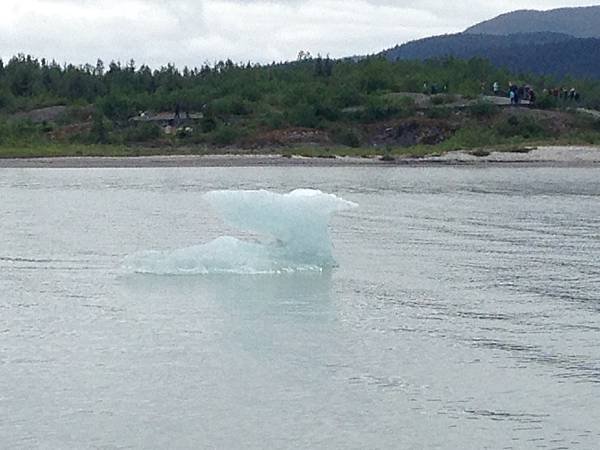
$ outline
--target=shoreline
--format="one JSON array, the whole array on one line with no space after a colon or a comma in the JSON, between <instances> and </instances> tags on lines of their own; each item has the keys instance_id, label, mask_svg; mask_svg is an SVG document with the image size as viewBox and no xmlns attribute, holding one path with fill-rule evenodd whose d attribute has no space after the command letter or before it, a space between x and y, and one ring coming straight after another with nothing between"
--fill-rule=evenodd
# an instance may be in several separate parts
<instances>
[{"instance_id":1,"label":"shoreline","mask_svg":"<svg viewBox=\"0 0 600 450\"><path fill-rule=\"evenodd\" d=\"M402 166L411 167L456 166L493 167L533 166L548 167L600 167L600 147L572 146L543 146L524 152L513 152L491 151L487 156L474 156L471 151L453 151L440 156L412 157L398 157L392 161L383 161L378 157L356 157L338 156L329 158L296 156L288 157L275 154L252 155L244 154L182 155L137 156L125 157L50 157L28 158L10 158L0 159L0 168L170 168L217 167L284 167L288 166L303 167L357 167L361 166L394 167Z\"/></svg>"}]
</instances>

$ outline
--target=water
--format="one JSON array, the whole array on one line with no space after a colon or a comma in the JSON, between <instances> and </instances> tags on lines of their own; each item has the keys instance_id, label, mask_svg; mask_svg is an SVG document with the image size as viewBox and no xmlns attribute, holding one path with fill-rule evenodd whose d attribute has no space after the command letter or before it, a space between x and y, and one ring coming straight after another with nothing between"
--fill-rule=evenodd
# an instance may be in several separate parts
<instances>
[{"instance_id":1,"label":"water","mask_svg":"<svg viewBox=\"0 0 600 450\"><path fill-rule=\"evenodd\" d=\"M371 448L548 448L596 448L600 438L600 216L600 169L560 168L485 169L441 167L437 168L69 169L3 169L0 175L0 448ZM338 194L361 207L336 214L330 225L338 268L322 274L175 276L129 274L120 264L127 255L152 249L171 250L204 243L225 234L249 240L252 236L225 226L201 197L212 189L267 189L284 192L301 186Z\"/></svg>"}]
</instances>

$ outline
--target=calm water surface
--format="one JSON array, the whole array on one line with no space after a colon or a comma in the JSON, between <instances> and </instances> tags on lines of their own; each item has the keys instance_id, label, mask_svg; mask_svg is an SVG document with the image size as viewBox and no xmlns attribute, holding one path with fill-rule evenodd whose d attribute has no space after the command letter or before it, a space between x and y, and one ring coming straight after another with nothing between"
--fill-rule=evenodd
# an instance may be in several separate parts
<instances>
[{"instance_id":1,"label":"calm water surface","mask_svg":"<svg viewBox=\"0 0 600 450\"><path fill-rule=\"evenodd\" d=\"M0 448L322 448L326 449L453 448L598 448L600 435L600 169L566 168L440 168L69 169L0 169ZM143 250L180 248L208 241L223 234L233 234L202 200L201 193L214 189L269 189L282 192L299 187L317 188L359 203L360 208L338 214L330 225L339 269L318 275L166 277L129 274L120 266L124 256Z\"/></svg>"}]
</instances>

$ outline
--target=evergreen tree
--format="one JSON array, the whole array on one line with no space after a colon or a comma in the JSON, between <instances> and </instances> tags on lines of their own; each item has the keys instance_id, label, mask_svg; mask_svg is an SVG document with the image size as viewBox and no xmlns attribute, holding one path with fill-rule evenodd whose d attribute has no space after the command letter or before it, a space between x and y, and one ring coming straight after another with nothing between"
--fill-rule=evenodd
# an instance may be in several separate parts
<instances>
[{"instance_id":1,"label":"evergreen tree","mask_svg":"<svg viewBox=\"0 0 600 450\"><path fill-rule=\"evenodd\" d=\"M323 75L326 77L331 77L332 75L333 67L333 63L328 54L323 65Z\"/></svg>"},{"instance_id":2,"label":"evergreen tree","mask_svg":"<svg viewBox=\"0 0 600 450\"><path fill-rule=\"evenodd\" d=\"M102 144L108 143L108 131L104 122L104 116L101 111L97 110L93 113L92 122L92 127L90 131L90 138L93 143Z\"/></svg>"},{"instance_id":3,"label":"evergreen tree","mask_svg":"<svg viewBox=\"0 0 600 450\"><path fill-rule=\"evenodd\" d=\"M97 59L94 75L98 77L103 77L104 75L104 64L102 60L101 59Z\"/></svg>"},{"instance_id":4,"label":"evergreen tree","mask_svg":"<svg viewBox=\"0 0 600 450\"><path fill-rule=\"evenodd\" d=\"M319 54L316 59L315 62L315 67L314 71L316 76L319 77L324 75L324 71L323 62L321 55Z\"/></svg>"}]
</instances>

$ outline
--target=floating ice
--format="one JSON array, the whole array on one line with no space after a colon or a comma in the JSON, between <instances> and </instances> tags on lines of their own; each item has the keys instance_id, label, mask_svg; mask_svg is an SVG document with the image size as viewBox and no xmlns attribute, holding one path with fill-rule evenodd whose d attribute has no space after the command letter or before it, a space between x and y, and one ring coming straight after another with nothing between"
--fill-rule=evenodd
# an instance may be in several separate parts
<instances>
[{"instance_id":1,"label":"floating ice","mask_svg":"<svg viewBox=\"0 0 600 450\"><path fill-rule=\"evenodd\" d=\"M318 271L335 266L328 229L329 219L333 213L356 207L354 203L317 190L299 189L286 194L279 194L264 190L242 191L212 191L203 195L210 205L231 225L243 230L253 231L265 238L258 243L227 236L220 237L208 243L172 251L148 251L128 257L124 266L129 270L141 273L164 274L202 274L225 273L251 274L305 271Z\"/></svg>"}]
</instances>

